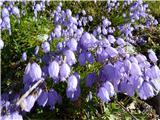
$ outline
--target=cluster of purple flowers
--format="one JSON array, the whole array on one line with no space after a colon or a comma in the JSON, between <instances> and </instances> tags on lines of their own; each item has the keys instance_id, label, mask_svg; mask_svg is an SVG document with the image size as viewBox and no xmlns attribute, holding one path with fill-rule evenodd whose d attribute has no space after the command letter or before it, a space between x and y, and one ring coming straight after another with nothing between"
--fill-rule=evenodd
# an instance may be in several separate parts
<instances>
[{"instance_id":1,"label":"cluster of purple flowers","mask_svg":"<svg viewBox=\"0 0 160 120\"><path fill-rule=\"evenodd\" d=\"M14 15L19 18L20 18L20 11L16 5L15 7L15 2L14 1L10 2L9 1L9 6L3 5L3 1L1 1L1 4L0 4L2 8L2 12L1 10L2 14L1 13L2 17L0 19L0 28L2 31L7 29L9 33L10 36L11 34L11 26L10 19L10 15Z\"/></svg>"},{"instance_id":2,"label":"cluster of purple flowers","mask_svg":"<svg viewBox=\"0 0 160 120\"><path fill-rule=\"evenodd\" d=\"M92 16L87 16L85 10L83 10L75 16L72 15L72 11L69 9L63 11L61 2L50 16L54 18L53 24L54 22L55 27L48 37L48 39L41 44L41 48L38 45L35 49L35 56L38 55L39 49L43 50L44 54L41 59L41 66L35 62L27 64L24 74L23 80L24 88L21 93L24 93L30 89L34 84L43 79L43 84L36 88L38 94L31 94L25 98L21 103L21 110L23 111L30 112L36 101L42 107L48 105L53 110L56 104L61 104L62 100L62 96L53 89L46 90L46 79L50 78L53 82L53 84L59 84L59 82L67 82L66 95L71 101L77 100L81 93L80 83L82 80L77 72L72 69L77 66L75 65L86 66L94 64L100 63L104 66L97 73L94 71L88 74L85 79L84 78L86 87L92 88L93 84L98 84L97 92L97 96L104 102L109 102L111 97L112 97L117 93L121 92L130 96L134 96L135 93L138 93L139 97L144 100L157 94L160 90L160 82L158 81L160 78L160 70L156 63L158 60L153 50L148 50L148 58L140 53L135 53L137 52L131 53L127 48L128 45L134 48L132 30L133 32L134 28L130 22L116 28L112 27L112 23L109 19L104 17L101 24L94 29L92 33L85 31L84 27L90 22L94 20ZM123 3L132 4L130 10L131 11L130 16L132 22L143 17L150 16L146 12L147 5L141 2L137 1L133 3L128 1ZM2 10L2 20L1 28L6 28L11 31L9 15L11 12L18 17L20 17L19 11L17 7L13 7L13 3L11 8L9 9L5 7ZM33 1L33 7L35 16L37 19L37 12L45 10L45 1L41 1L40 3L36 3L36 1ZM12 114L3 116L3 119L7 119L7 117L11 119L22 119L18 112L12 112ZM108 2L108 6L114 7L118 8L119 4L115 1L111 1L113 2ZM116 37L113 35L117 28L119 28L123 35ZM56 51L51 51L51 42L58 41L56 45ZM22 55L22 58L25 62L27 59L27 54L25 51ZM8 99L1 99L5 101L3 107L8 108L7 105ZM145 26L155 25L155 22L151 22ZM0 47L4 45L0 42ZM8 106L11 106L10 102ZM18 96L16 99L20 98Z\"/></svg>"}]
</instances>

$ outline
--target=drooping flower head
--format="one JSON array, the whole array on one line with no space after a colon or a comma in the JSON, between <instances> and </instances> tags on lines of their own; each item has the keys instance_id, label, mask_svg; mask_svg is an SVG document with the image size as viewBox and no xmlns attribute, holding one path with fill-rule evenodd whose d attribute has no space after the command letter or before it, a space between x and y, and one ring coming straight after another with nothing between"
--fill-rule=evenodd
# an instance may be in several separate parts
<instances>
[{"instance_id":1,"label":"drooping flower head","mask_svg":"<svg viewBox=\"0 0 160 120\"><path fill-rule=\"evenodd\" d=\"M27 56L26 52L23 52L22 56L22 60L25 61L27 60Z\"/></svg>"},{"instance_id":2,"label":"drooping flower head","mask_svg":"<svg viewBox=\"0 0 160 120\"><path fill-rule=\"evenodd\" d=\"M50 44L47 42L45 42L42 44L42 48L45 53L49 52L50 50Z\"/></svg>"},{"instance_id":3,"label":"drooping flower head","mask_svg":"<svg viewBox=\"0 0 160 120\"><path fill-rule=\"evenodd\" d=\"M139 89L138 93L140 98L145 100L150 97L153 97L154 96L154 92L153 88L148 82L144 82L140 89Z\"/></svg>"},{"instance_id":4,"label":"drooping flower head","mask_svg":"<svg viewBox=\"0 0 160 120\"><path fill-rule=\"evenodd\" d=\"M87 87L92 87L92 85L96 82L97 78L97 76L95 72L91 72L93 73L90 73L86 76L85 83Z\"/></svg>"},{"instance_id":5,"label":"drooping flower head","mask_svg":"<svg viewBox=\"0 0 160 120\"><path fill-rule=\"evenodd\" d=\"M86 63L86 59L85 52L82 51L82 53L80 53L78 57L78 62L79 60L80 65L84 66Z\"/></svg>"},{"instance_id":6,"label":"drooping flower head","mask_svg":"<svg viewBox=\"0 0 160 120\"><path fill-rule=\"evenodd\" d=\"M155 63L156 63L158 59L154 51L152 50L148 50L149 55L148 55L150 60Z\"/></svg>"},{"instance_id":7,"label":"drooping flower head","mask_svg":"<svg viewBox=\"0 0 160 120\"><path fill-rule=\"evenodd\" d=\"M78 83L78 81L76 77L76 76L73 75L69 77L68 80L68 89L72 91L75 91L77 87Z\"/></svg>"},{"instance_id":8,"label":"drooping flower head","mask_svg":"<svg viewBox=\"0 0 160 120\"><path fill-rule=\"evenodd\" d=\"M75 51L77 50L77 46L78 44L76 40L72 38L72 39L67 42L67 45L70 50Z\"/></svg>"},{"instance_id":9,"label":"drooping flower head","mask_svg":"<svg viewBox=\"0 0 160 120\"><path fill-rule=\"evenodd\" d=\"M33 82L38 81L40 78L41 80L42 75L42 71L40 67L37 63L33 62L35 63L30 64L32 63L28 63L28 65L26 67L23 79L23 83L25 84L29 84Z\"/></svg>"},{"instance_id":10,"label":"drooping flower head","mask_svg":"<svg viewBox=\"0 0 160 120\"><path fill-rule=\"evenodd\" d=\"M43 106L43 107L47 104L48 100L48 92L45 92L45 91L41 93L37 100L38 105Z\"/></svg>"},{"instance_id":11,"label":"drooping flower head","mask_svg":"<svg viewBox=\"0 0 160 120\"><path fill-rule=\"evenodd\" d=\"M97 41L95 37L91 34L90 34L87 32L85 32L82 36L80 40L81 47L84 49L87 49L93 47L94 48Z\"/></svg>"},{"instance_id":12,"label":"drooping flower head","mask_svg":"<svg viewBox=\"0 0 160 120\"><path fill-rule=\"evenodd\" d=\"M111 96L111 98L114 94L115 93L114 88L111 82L107 81L102 85L107 89L109 96Z\"/></svg>"},{"instance_id":13,"label":"drooping flower head","mask_svg":"<svg viewBox=\"0 0 160 120\"><path fill-rule=\"evenodd\" d=\"M60 77L61 81L65 81L67 77L69 77L71 70L70 72L70 68L68 64L67 63L63 63L61 67L60 68Z\"/></svg>"},{"instance_id":14,"label":"drooping flower head","mask_svg":"<svg viewBox=\"0 0 160 120\"><path fill-rule=\"evenodd\" d=\"M48 93L48 100L47 104L49 105L52 110L53 108L54 110L55 106L56 103L61 104L62 100L62 98L54 89L50 89L50 91Z\"/></svg>"},{"instance_id":15,"label":"drooping flower head","mask_svg":"<svg viewBox=\"0 0 160 120\"><path fill-rule=\"evenodd\" d=\"M20 17L20 12L18 8L19 7L13 7L12 10L12 12L15 16Z\"/></svg>"},{"instance_id":16,"label":"drooping flower head","mask_svg":"<svg viewBox=\"0 0 160 120\"><path fill-rule=\"evenodd\" d=\"M64 50L64 54L66 57L66 62L69 63L67 64L71 66L76 63L76 60L74 52L70 50L66 50L65 52Z\"/></svg>"},{"instance_id":17,"label":"drooping flower head","mask_svg":"<svg viewBox=\"0 0 160 120\"><path fill-rule=\"evenodd\" d=\"M55 61L54 61L50 63L48 69L49 74L51 78L56 79L58 79L59 73L60 68L58 63Z\"/></svg>"},{"instance_id":18,"label":"drooping flower head","mask_svg":"<svg viewBox=\"0 0 160 120\"><path fill-rule=\"evenodd\" d=\"M32 63L30 69L29 74L33 81L36 81L40 79L42 75L42 71L40 67L37 63Z\"/></svg>"},{"instance_id":19,"label":"drooping flower head","mask_svg":"<svg viewBox=\"0 0 160 120\"><path fill-rule=\"evenodd\" d=\"M110 101L109 94L106 88L104 87L100 87L98 91L97 95L103 102L107 102L108 103Z\"/></svg>"},{"instance_id":20,"label":"drooping flower head","mask_svg":"<svg viewBox=\"0 0 160 120\"><path fill-rule=\"evenodd\" d=\"M2 14L3 18L6 17L10 16L9 15L9 12L7 8L3 8L2 10Z\"/></svg>"},{"instance_id":21,"label":"drooping flower head","mask_svg":"<svg viewBox=\"0 0 160 120\"><path fill-rule=\"evenodd\" d=\"M11 113L8 115L1 116L1 119L4 120L23 120L22 115L20 115L17 111L12 113Z\"/></svg>"},{"instance_id":22,"label":"drooping flower head","mask_svg":"<svg viewBox=\"0 0 160 120\"><path fill-rule=\"evenodd\" d=\"M94 60L93 56L91 52L86 52L86 59L90 65L91 64L95 61Z\"/></svg>"}]
</instances>

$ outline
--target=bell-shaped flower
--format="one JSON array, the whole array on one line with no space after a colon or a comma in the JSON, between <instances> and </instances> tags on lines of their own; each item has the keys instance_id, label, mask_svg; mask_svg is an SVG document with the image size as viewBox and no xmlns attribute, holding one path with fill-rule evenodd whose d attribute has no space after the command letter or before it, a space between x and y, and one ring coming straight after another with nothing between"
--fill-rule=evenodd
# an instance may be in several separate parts
<instances>
[{"instance_id":1,"label":"bell-shaped flower","mask_svg":"<svg viewBox=\"0 0 160 120\"><path fill-rule=\"evenodd\" d=\"M145 61L139 64L140 68L144 69L145 68L146 69L150 68L151 64L149 63L151 62Z\"/></svg>"},{"instance_id":2,"label":"bell-shaped flower","mask_svg":"<svg viewBox=\"0 0 160 120\"><path fill-rule=\"evenodd\" d=\"M72 28L75 33L77 29L78 29L76 24L72 24L71 28Z\"/></svg>"},{"instance_id":3,"label":"bell-shaped flower","mask_svg":"<svg viewBox=\"0 0 160 120\"><path fill-rule=\"evenodd\" d=\"M91 34L90 34L87 32L85 32L82 36L80 40L81 47L84 49L92 48L93 47L94 48L97 41L95 37Z\"/></svg>"},{"instance_id":4,"label":"bell-shaped flower","mask_svg":"<svg viewBox=\"0 0 160 120\"><path fill-rule=\"evenodd\" d=\"M71 66L76 63L76 60L74 52L70 50L66 50L65 52L64 50L64 54L66 57L66 62L69 63L67 64Z\"/></svg>"},{"instance_id":5,"label":"bell-shaped flower","mask_svg":"<svg viewBox=\"0 0 160 120\"><path fill-rule=\"evenodd\" d=\"M116 61L114 64L115 69L119 69L117 70L121 73L124 73L125 72L124 63L125 62L120 61Z\"/></svg>"},{"instance_id":6,"label":"bell-shaped flower","mask_svg":"<svg viewBox=\"0 0 160 120\"><path fill-rule=\"evenodd\" d=\"M72 28L70 28L68 32L69 35L72 36L73 36L74 32Z\"/></svg>"},{"instance_id":7,"label":"bell-shaped flower","mask_svg":"<svg viewBox=\"0 0 160 120\"><path fill-rule=\"evenodd\" d=\"M69 77L68 80L68 87L67 88L71 91L76 91L78 83L78 81L76 77L76 76L73 75Z\"/></svg>"},{"instance_id":8,"label":"bell-shaped flower","mask_svg":"<svg viewBox=\"0 0 160 120\"><path fill-rule=\"evenodd\" d=\"M144 55L140 54L138 54L137 53L136 58L139 64L145 62L147 59Z\"/></svg>"},{"instance_id":9,"label":"bell-shaped flower","mask_svg":"<svg viewBox=\"0 0 160 120\"><path fill-rule=\"evenodd\" d=\"M153 88L148 82L144 82L140 89L139 89L138 93L140 98L145 100L150 97L153 97L154 96L154 92Z\"/></svg>"},{"instance_id":10,"label":"bell-shaped flower","mask_svg":"<svg viewBox=\"0 0 160 120\"><path fill-rule=\"evenodd\" d=\"M156 65L155 65L151 67L150 72L150 78L153 79L160 79L160 70L158 66Z\"/></svg>"},{"instance_id":11,"label":"bell-shaped flower","mask_svg":"<svg viewBox=\"0 0 160 120\"><path fill-rule=\"evenodd\" d=\"M77 100L80 95L81 91L79 84L80 86L80 77L78 73L73 73L75 74L71 76L68 80L68 86L66 92L67 97L70 98L71 101L73 101Z\"/></svg>"},{"instance_id":12,"label":"bell-shaped flower","mask_svg":"<svg viewBox=\"0 0 160 120\"><path fill-rule=\"evenodd\" d=\"M62 51L63 50L63 46L62 42L58 42L56 46L56 47L58 51Z\"/></svg>"},{"instance_id":13,"label":"bell-shaped flower","mask_svg":"<svg viewBox=\"0 0 160 120\"><path fill-rule=\"evenodd\" d=\"M97 45L98 41L94 35L92 33L91 36L91 45L90 43L91 47L95 48Z\"/></svg>"},{"instance_id":14,"label":"bell-shaped flower","mask_svg":"<svg viewBox=\"0 0 160 120\"><path fill-rule=\"evenodd\" d=\"M128 94L127 95L131 97L134 96L135 92L135 90L132 84L128 83L126 83L126 87L125 85L126 89L126 91L124 91Z\"/></svg>"},{"instance_id":15,"label":"bell-shaped flower","mask_svg":"<svg viewBox=\"0 0 160 120\"><path fill-rule=\"evenodd\" d=\"M101 80L104 81L106 81L106 79L110 81L113 80L114 73L114 69L113 65L108 64L104 66L100 71L100 75L99 75Z\"/></svg>"},{"instance_id":16,"label":"bell-shaped flower","mask_svg":"<svg viewBox=\"0 0 160 120\"><path fill-rule=\"evenodd\" d=\"M40 10L41 12L41 8L40 4L36 4L36 6L35 10L39 12Z\"/></svg>"},{"instance_id":17,"label":"bell-shaped flower","mask_svg":"<svg viewBox=\"0 0 160 120\"><path fill-rule=\"evenodd\" d=\"M152 78L152 72L150 67L146 69L145 72L145 76L150 77L148 78Z\"/></svg>"},{"instance_id":18,"label":"bell-shaped flower","mask_svg":"<svg viewBox=\"0 0 160 120\"><path fill-rule=\"evenodd\" d=\"M118 51L114 48L110 46L109 46L104 50L107 52L110 57L114 57L118 55Z\"/></svg>"},{"instance_id":19,"label":"bell-shaped flower","mask_svg":"<svg viewBox=\"0 0 160 120\"><path fill-rule=\"evenodd\" d=\"M15 16L20 17L20 12L18 8L19 7L13 7L12 10L12 12Z\"/></svg>"},{"instance_id":20,"label":"bell-shaped flower","mask_svg":"<svg viewBox=\"0 0 160 120\"><path fill-rule=\"evenodd\" d=\"M69 77L71 71L69 65L67 63L63 63L61 67L60 68L60 79L63 81L65 81L67 77Z\"/></svg>"},{"instance_id":21,"label":"bell-shaped flower","mask_svg":"<svg viewBox=\"0 0 160 120\"><path fill-rule=\"evenodd\" d=\"M91 23L93 21L93 17L92 16L88 16L88 19Z\"/></svg>"},{"instance_id":22,"label":"bell-shaped flower","mask_svg":"<svg viewBox=\"0 0 160 120\"><path fill-rule=\"evenodd\" d=\"M79 54L78 59L78 61L82 67L83 66L86 64L86 59L85 52L83 52Z\"/></svg>"},{"instance_id":23,"label":"bell-shaped flower","mask_svg":"<svg viewBox=\"0 0 160 120\"><path fill-rule=\"evenodd\" d=\"M23 80L23 83L29 85L31 83L40 79L42 75L42 72L40 66L36 63L31 63L33 64L29 63L28 64L25 69Z\"/></svg>"},{"instance_id":24,"label":"bell-shaped flower","mask_svg":"<svg viewBox=\"0 0 160 120\"><path fill-rule=\"evenodd\" d=\"M136 57L132 56L128 59L133 63L138 64L138 59L137 61Z\"/></svg>"},{"instance_id":25,"label":"bell-shaped flower","mask_svg":"<svg viewBox=\"0 0 160 120\"><path fill-rule=\"evenodd\" d=\"M22 56L22 60L25 61L27 60L27 56L26 52L23 52Z\"/></svg>"},{"instance_id":26,"label":"bell-shaped flower","mask_svg":"<svg viewBox=\"0 0 160 120\"><path fill-rule=\"evenodd\" d=\"M1 115L1 120L11 120L11 116L9 115ZM23 120L23 119L22 118L22 120Z\"/></svg>"},{"instance_id":27,"label":"bell-shaped flower","mask_svg":"<svg viewBox=\"0 0 160 120\"><path fill-rule=\"evenodd\" d=\"M139 89L142 85L144 81L145 80L141 77L136 78L138 77L137 76L132 79L133 81L133 85L135 89Z\"/></svg>"},{"instance_id":28,"label":"bell-shaped flower","mask_svg":"<svg viewBox=\"0 0 160 120\"><path fill-rule=\"evenodd\" d=\"M99 35L101 32L101 27L99 25L96 30Z\"/></svg>"},{"instance_id":29,"label":"bell-shaped flower","mask_svg":"<svg viewBox=\"0 0 160 120\"><path fill-rule=\"evenodd\" d=\"M62 2L59 2L59 6L62 7Z\"/></svg>"},{"instance_id":30,"label":"bell-shaped flower","mask_svg":"<svg viewBox=\"0 0 160 120\"><path fill-rule=\"evenodd\" d=\"M77 19L74 17L70 16L69 19L70 23L75 24L77 24Z\"/></svg>"},{"instance_id":31,"label":"bell-shaped flower","mask_svg":"<svg viewBox=\"0 0 160 120\"><path fill-rule=\"evenodd\" d=\"M136 75L141 76L142 74L141 69L138 64L134 63L131 64L131 69L130 71L131 75L134 75L132 76Z\"/></svg>"},{"instance_id":32,"label":"bell-shaped flower","mask_svg":"<svg viewBox=\"0 0 160 120\"><path fill-rule=\"evenodd\" d=\"M3 20L4 24L7 29L10 29L11 27L10 23L10 19L7 15Z\"/></svg>"},{"instance_id":33,"label":"bell-shaped flower","mask_svg":"<svg viewBox=\"0 0 160 120\"><path fill-rule=\"evenodd\" d=\"M89 64L93 64L94 62L94 58L91 52L86 52L86 60L87 60Z\"/></svg>"},{"instance_id":34,"label":"bell-shaped flower","mask_svg":"<svg viewBox=\"0 0 160 120\"><path fill-rule=\"evenodd\" d=\"M30 84L31 82L31 78L29 74L31 66L31 63L27 63L29 64L26 66L23 78L23 83L26 84Z\"/></svg>"},{"instance_id":35,"label":"bell-shaped flower","mask_svg":"<svg viewBox=\"0 0 160 120\"><path fill-rule=\"evenodd\" d=\"M125 93L126 91L127 82L126 81L128 80L124 79L119 83L118 90L120 92L121 92Z\"/></svg>"},{"instance_id":36,"label":"bell-shaped flower","mask_svg":"<svg viewBox=\"0 0 160 120\"><path fill-rule=\"evenodd\" d=\"M47 53L50 51L50 44L48 42L44 42L44 44L43 42L41 46L44 52Z\"/></svg>"},{"instance_id":37,"label":"bell-shaped flower","mask_svg":"<svg viewBox=\"0 0 160 120\"><path fill-rule=\"evenodd\" d=\"M129 72L131 69L131 65L132 65L130 61L131 60L126 59L125 61L124 59L124 68L126 72Z\"/></svg>"},{"instance_id":38,"label":"bell-shaped flower","mask_svg":"<svg viewBox=\"0 0 160 120\"><path fill-rule=\"evenodd\" d=\"M77 46L78 44L76 40L72 38L71 40L67 41L67 45L70 50L75 51L77 50Z\"/></svg>"},{"instance_id":39,"label":"bell-shaped flower","mask_svg":"<svg viewBox=\"0 0 160 120\"><path fill-rule=\"evenodd\" d=\"M116 40L114 37L115 36L109 35L108 36L108 41L113 44Z\"/></svg>"},{"instance_id":40,"label":"bell-shaped flower","mask_svg":"<svg viewBox=\"0 0 160 120\"><path fill-rule=\"evenodd\" d=\"M103 20L102 23L104 27L107 27L112 24L111 23L107 18Z\"/></svg>"},{"instance_id":41,"label":"bell-shaped flower","mask_svg":"<svg viewBox=\"0 0 160 120\"><path fill-rule=\"evenodd\" d=\"M61 12L61 6L57 6L56 10L57 12Z\"/></svg>"},{"instance_id":42,"label":"bell-shaped flower","mask_svg":"<svg viewBox=\"0 0 160 120\"><path fill-rule=\"evenodd\" d=\"M119 46L117 50L120 55L125 56L126 56L126 52L124 48L120 47Z\"/></svg>"},{"instance_id":43,"label":"bell-shaped flower","mask_svg":"<svg viewBox=\"0 0 160 120\"><path fill-rule=\"evenodd\" d=\"M3 8L2 10L2 14L3 18L6 17L10 16L9 15L9 12L7 8Z\"/></svg>"},{"instance_id":44,"label":"bell-shaped flower","mask_svg":"<svg viewBox=\"0 0 160 120\"><path fill-rule=\"evenodd\" d=\"M152 50L148 50L149 55L148 55L150 60L155 63L159 60L158 59L154 51Z\"/></svg>"},{"instance_id":45,"label":"bell-shaped flower","mask_svg":"<svg viewBox=\"0 0 160 120\"><path fill-rule=\"evenodd\" d=\"M72 11L69 9L66 10L66 14L68 17L72 16Z\"/></svg>"},{"instance_id":46,"label":"bell-shaped flower","mask_svg":"<svg viewBox=\"0 0 160 120\"><path fill-rule=\"evenodd\" d=\"M87 32L86 32L82 35L81 40L81 45L86 48L88 47L86 46L90 43L91 35Z\"/></svg>"},{"instance_id":47,"label":"bell-shaped flower","mask_svg":"<svg viewBox=\"0 0 160 120\"><path fill-rule=\"evenodd\" d=\"M48 100L47 104L52 108L50 109L54 109L55 107L55 105L56 103L61 104L62 100L62 97L53 89L51 89L48 93Z\"/></svg>"},{"instance_id":48,"label":"bell-shaped flower","mask_svg":"<svg viewBox=\"0 0 160 120\"><path fill-rule=\"evenodd\" d=\"M111 98L114 94L115 93L114 88L111 82L107 81L103 84L103 88L104 86L107 90L110 97L111 95Z\"/></svg>"},{"instance_id":49,"label":"bell-shaped flower","mask_svg":"<svg viewBox=\"0 0 160 120\"><path fill-rule=\"evenodd\" d=\"M2 114L1 119L2 120L23 120L22 116L17 112L13 112L13 113L8 114L10 115L5 115L3 116Z\"/></svg>"},{"instance_id":50,"label":"bell-shaped flower","mask_svg":"<svg viewBox=\"0 0 160 120\"><path fill-rule=\"evenodd\" d=\"M41 56L42 61L46 64L48 64L53 61L53 56L55 56L55 53L54 52L50 52L47 54L43 54L42 58Z\"/></svg>"},{"instance_id":51,"label":"bell-shaped flower","mask_svg":"<svg viewBox=\"0 0 160 120\"><path fill-rule=\"evenodd\" d=\"M55 61L54 61L50 63L48 67L48 72L50 77L54 79L57 79L58 77L60 68L58 63Z\"/></svg>"},{"instance_id":52,"label":"bell-shaped flower","mask_svg":"<svg viewBox=\"0 0 160 120\"><path fill-rule=\"evenodd\" d=\"M9 120L23 120L22 114L21 116L17 111L12 113L11 113L10 117L12 118Z\"/></svg>"},{"instance_id":53,"label":"bell-shaped flower","mask_svg":"<svg viewBox=\"0 0 160 120\"><path fill-rule=\"evenodd\" d=\"M121 76L120 71L111 64L107 64L102 68L104 69L101 69L100 73L100 77L102 81L107 81L105 80L110 81L118 82L120 80Z\"/></svg>"},{"instance_id":54,"label":"bell-shaped flower","mask_svg":"<svg viewBox=\"0 0 160 120\"><path fill-rule=\"evenodd\" d=\"M116 43L120 46L124 46L125 45L125 41L121 38L118 38L116 41Z\"/></svg>"},{"instance_id":55,"label":"bell-shaped flower","mask_svg":"<svg viewBox=\"0 0 160 120\"><path fill-rule=\"evenodd\" d=\"M66 94L68 98L70 98L71 101L73 101L77 100L80 95L81 91L80 86L78 85L75 91L70 90L67 86Z\"/></svg>"},{"instance_id":56,"label":"bell-shaped flower","mask_svg":"<svg viewBox=\"0 0 160 120\"><path fill-rule=\"evenodd\" d=\"M38 105L43 106L43 107L47 104L48 100L48 92L42 92L38 98L37 101Z\"/></svg>"},{"instance_id":57,"label":"bell-shaped flower","mask_svg":"<svg viewBox=\"0 0 160 120\"><path fill-rule=\"evenodd\" d=\"M109 41L105 38L100 42L101 46L105 47L110 46L110 45Z\"/></svg>"},{"instance_id":58,"label":"bell-shaped flower","mask_svg":"<svg viewBox=\"0 0 160 120\"><path fill-rule=\"evenodd\" d=\"M103 35L107 35L108 33L107 29L103 27L102 30Z\"/></svg>"},{"instance_id":59,"label":"bell-shaped flower","mask_svg":"<svg viewBox=\"0 0 160 120\"><path fill-rule=\"evenodd\" d=\"M29 74L32 80L32 82L36 81L40 79L42 75L42 71L40 67L37 63L32 63L30 67Z\"/></svg>"},{"instance_id":60,"label":"bell-shaped flower","mask_svg":"<svg viewBox=\"0 0 160 120\"><path fill-rule=\"evenodd\" d=\"M78 82L79 85L80 83L80 76L76 71L73 75L77 78Z\"/></svg>"},{"instance_id":61,"label":"bell-shaped flower","mask_svg":"<svg viewBox=\"0 0 160 120\"><path fill-rule=\"evenodd\" d=\"M110 101L109 94L106 88L104 87L100 87L98 91L97 96L98 97L104 102L108 102L107 103Z\"/></svg>"},{"instance_id":62,"label":"bell-shaped flower","mask_svg":"<svg viewBox=\"0 0 160 120\"><path fill-rule=\"evenodd\" d=\"M59 25L57 25L54 30L54 32L57 38L61 37L61 26Z\"/></svg>"},{"instance_id":63,"label":"bell-shaped flower","mask_svg":"<svg viewBox=\"0 0 160 120\"><path fill-rule=\"evenodd\" d=\"M86 15L86 12L87 11L83 10L81 11L83 15Z\"/></svg>"},{"instance_id":64,"label":"bell-shaped flower","mask_svg":"<svg viewBox=\"0 0 160 120\"><path fill-rule=\"evenodd\" d=\"M100 47L99 47L96 52L97 58L98 63L99 62L103 62L105 60L109 57L108 54L104 48Z\"/></svg>"},{"instance_id":65,"label":"bell-shaped flower","mask_svg":"<svg viewBox=\"0 0 160 120\"><path fill-rule=\"evenodd\" d=\"M77 29L75 34L77 37L81 36L83 32L79 29Z\"/></svg>"},{"instance_id":66,"label":"bell-shaped flower","mask_svg":"<svg viewBox=\"0 0 160 120\"><path fill-rule=\"evenodd\" d=\"M92 85L96 82L97 78L97 76L95 72L91 72L93 73L89 73L86 77L85 81L85 85L88 87L92 87Z\"/></svg>"}]
</instances>

